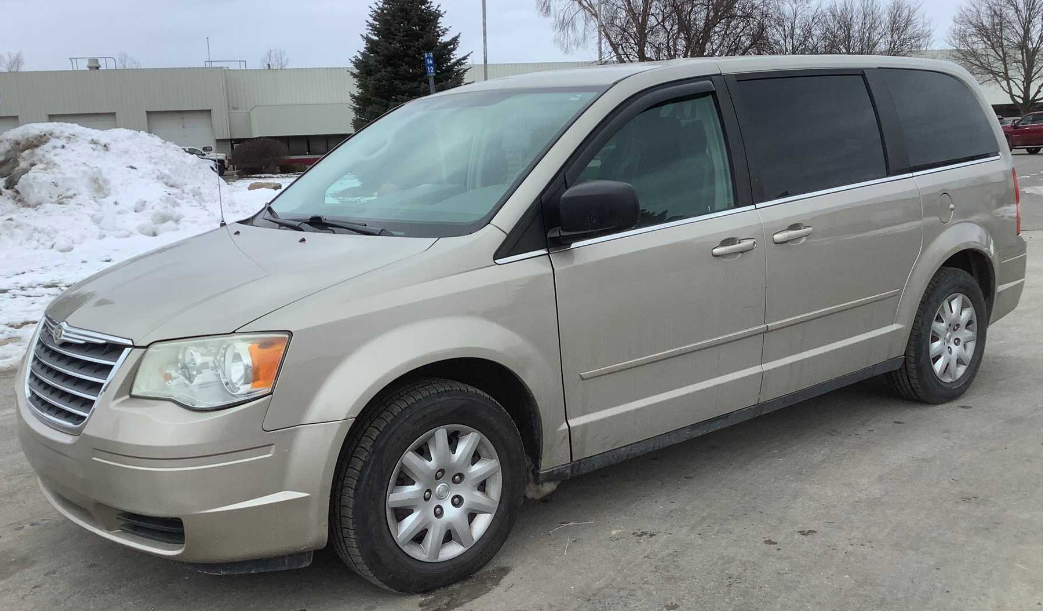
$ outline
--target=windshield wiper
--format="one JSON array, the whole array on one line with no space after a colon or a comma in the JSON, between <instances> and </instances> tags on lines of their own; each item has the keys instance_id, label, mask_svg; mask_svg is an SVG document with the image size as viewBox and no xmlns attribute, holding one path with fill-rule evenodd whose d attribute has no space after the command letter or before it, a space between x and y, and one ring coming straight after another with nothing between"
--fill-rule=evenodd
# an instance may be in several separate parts
<instances>
[{"instance_id":1,"label":"windshield wiper","mask_svg":"<svg viewBox=\"0 0 1043 611\"><path fill-rule=\"evenodd\" d=\"M266 205L265 210L266 214L261 217L266 220L281 227L285 227L299 231L307 231L302 225L302 221L292 221L279 218L277 213L272 208L270 205Z\"/></svg>"},{"instance_id":2,"label":"windshield wiper","mask_svg":"<svg viewBox=\"0 0 1043 611\"><path fill-rule=\"evenodd\" d=\"M330 219L319 215L314 215L302 223L313 226L317 226L334 227L351 231L359 234L368 235L393 235L384 228L373 228L368 226L364 223L347 221L342 221Z\"/></svg>"}]
</instances>

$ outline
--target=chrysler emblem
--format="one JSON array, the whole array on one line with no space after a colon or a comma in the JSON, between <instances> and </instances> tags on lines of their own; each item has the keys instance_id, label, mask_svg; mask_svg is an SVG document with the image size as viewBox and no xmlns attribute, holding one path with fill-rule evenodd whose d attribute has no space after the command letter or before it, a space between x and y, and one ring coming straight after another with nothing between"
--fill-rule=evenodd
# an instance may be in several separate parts
<instances>
[{"instance_id":1,"label":"chrysler emblem","mask_svg":"<svg viewBox=\"0 0 1043 611\"><path fill-rule=\"evenodd\" d=\"M59 345L62 341L63 335L63 328L59 325L54 327L52 334L52 338L55 343Z\"/></svg>"}]
</instances>

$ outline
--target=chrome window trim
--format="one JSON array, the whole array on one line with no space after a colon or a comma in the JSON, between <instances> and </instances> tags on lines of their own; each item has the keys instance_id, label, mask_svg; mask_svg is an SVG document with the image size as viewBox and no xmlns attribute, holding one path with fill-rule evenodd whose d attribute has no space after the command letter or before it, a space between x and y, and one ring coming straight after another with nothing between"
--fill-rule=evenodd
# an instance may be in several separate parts
<instances>
[{"instance_id":1,"label":"chrome window trim","mask_svg":"<svg viewBox=\"0 0 1043 611\"><path fill-rule=\"evenodd\" d=\"M549 251L546 249L540 249L535 251L531 251L493 260L495 264L500 265L510 263L540 256L547 255Z\"/></svg>"},{"instance_id":2,"label":"chrome window trim","mask_svg":"<svg viewBox=\"0 0 1043 611\"><path fill-rule=\"evenodd\" d=\"M544 255L552 252L556 253L586 246L643 234L756 209L764 208L865 187L889 183L934 173L997 161L1002 158L999 154L991 157L952 164L939 167L880 178L787 197L718 212L630 230L575 242L564 248L551 251L543 249L494 260L497 265Z\"/></svg>"},{"instance_id":3,"label":"chrome window trim","mask_svg":"<svg viewBox=\"0 0 1043 611\"><path fill-rule=\"evenodd\" d=\"M755 210L753 205L733 208L713 213L691 217L674 221L629 230L618 233L577 241L562 250L569 250L586 246L667 229L748 211Z\"/></svg>"},{"instance_id":4,"label":"chrome window trim","mask_svg":"<svg viewBox=\"0 0 1043 611\"><path fill-rule=\"evenodd\" d=\"M920 170L912 173L913 176L920 176L948 170L971 166L990 162L1000 160L1001 156L998 154L991 157L973 160L924 170Z\"/></svg>"},{"instance_id":5,"label":"chrome window trim","mask_svg":"<svg viewBox=\"0 0 1043 611\"><path fill-rule=\"evenodd\" d=\"M963 162L912 172L856 183L821 190L767 201L754 205L758 208L762 208L841 192L854 189L876 185L934 173L956 169L991 162L1002 158L998 155L990 157Z\"/></svg>"},{"instance_id":6,"label":"chrome window trim","mask_svg":"<svg viewBox=\"0 0 1043 611\"><path fill-rule=\"evenodd\" d=\"M893 182L914 177L914 173L906 173L857 183L854 183L802 194L780 198L756 204L755 207L759 209L792 202L846 191L865 187Z\"/></svg>"}]
</instances>

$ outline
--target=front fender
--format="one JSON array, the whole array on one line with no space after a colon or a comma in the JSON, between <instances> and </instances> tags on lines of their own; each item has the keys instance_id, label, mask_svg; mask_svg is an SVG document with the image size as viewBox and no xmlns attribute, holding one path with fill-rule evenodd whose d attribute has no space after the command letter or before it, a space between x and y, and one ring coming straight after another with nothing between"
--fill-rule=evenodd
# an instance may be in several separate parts
<instances>
[{"instance_id":1,"label":"front fender","mask_svg":"<svg viewBox=\"0 0 1043 611\"><path fill-rule=\"evenodd\" d=\"M490 321L472 317L455 317L426 320L391 329L354 350L335 367L296 422L279 422L281 413L271 410L265 421L266 429L356 417L363 407L378 393L396 379L418 368L445 360L460 358L480 358L497 363L512 371L531 389L536 387L535 380L555 375L541 363L542 357L532 345L515 333Z\"/></svg>"},{"instance_id":2,"label":"front fender","mask_svg":"<svg viewBox=\"0 0 1043 611\"><path fill-rule=\"evenodd\" d=\"M442 240L424 255L431 263L414 262L406 268L368 275L297 302L252 323L252 328L289 328L294 334L264 422L265 430L354 418L377 394L395 380L423 366L451 359L472 358L493 362L512 372L529 390L537 406L542 437L541 464L554 465L571 460L561 376L553 277L548 257L538 257L506 264L447 271L446 257L455 265L463 265L477 258Z\"/></svg>"},{"instance_id":3,"label":"front fender","mask_svg":"<svg viewBox=\"0 0 1043 611\"><path fill-rule=\"evenodd\" d=\"M895 323L902 326L902 332L895 335L895 341L889 354L902 355L905 351L914 317L930 280L951 256L963 250L971 250L984 254L989 261L991 283L990 291L995 292L996 271L998 263L995 245L991 235L980 225L970 222L963 222L947 227L925 246L915 263L906 284L896 312Z\"/></svg>"}]
</instances>

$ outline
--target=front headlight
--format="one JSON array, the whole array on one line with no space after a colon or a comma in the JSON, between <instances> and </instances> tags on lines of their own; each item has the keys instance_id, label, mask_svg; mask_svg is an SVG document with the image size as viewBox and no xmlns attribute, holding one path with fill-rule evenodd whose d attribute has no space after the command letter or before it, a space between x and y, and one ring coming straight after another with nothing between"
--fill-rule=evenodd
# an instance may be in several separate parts
<instances>
[{"instance_id":1,"label":"front headlight","mask_svg":"<svg viewBox=\"0 0 1043 611\"><path fill-rule=\"evenodd\" d=\"M257 398L271 392L276 380L289 339L288 334L267 333L219 336L155 343L148 348L138 369L132 388L132 395L145 398L171 400L193 409L207 410L225 407Z\"/></svg>"}]
</instances>

